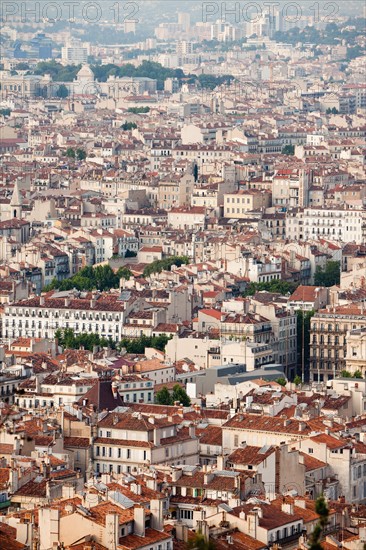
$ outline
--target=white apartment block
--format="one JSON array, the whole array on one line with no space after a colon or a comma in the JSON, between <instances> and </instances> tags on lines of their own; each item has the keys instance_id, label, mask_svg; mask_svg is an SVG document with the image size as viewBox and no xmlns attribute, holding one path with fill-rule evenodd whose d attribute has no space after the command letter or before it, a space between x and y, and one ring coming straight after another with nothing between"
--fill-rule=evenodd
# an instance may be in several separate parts
<instances>
[{"instance_id":1,"label":"white apartment block","mask_svg":"<svg viewBox=\"0 0 366 550\"><path fill-rule=\"evenodd\" d=\"M312 208L306 208L302 211L290 211L287 216L286 221L286 238L297 241L300 240L317 239L322 238L330 240L360 244L364 241L366 234L366 210L359 210Z\"/></svg>"},{"instance_id":2,"label":"white apartment block","mask_svg":"<svg viewBox=\"0 0 366 550\"><path fill-rule=\"evenodd\" d=\"M115 293L101 294L83 293L71 291L56 292L52 294L37 296L5 306L3 329L3 337L8 338L29 337L48 338L53 339L58 329L72 328L75 334L84 333L96 333L106 338L110 337L114 340L120 340L123 330L123 322L126 315L131 311L134 300L130 300L128 295L125 300L123 294Z\"/></svg>"}]
</instances>

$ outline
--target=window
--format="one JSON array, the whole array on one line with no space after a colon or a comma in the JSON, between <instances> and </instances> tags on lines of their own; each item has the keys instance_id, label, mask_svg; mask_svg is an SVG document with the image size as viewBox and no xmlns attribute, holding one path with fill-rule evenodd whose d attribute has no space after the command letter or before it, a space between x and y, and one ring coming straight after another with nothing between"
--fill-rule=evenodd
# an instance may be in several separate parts
<instances>
[{"instance_id":1,"label":"window","mask_svg":"<svg viewBox=\"0 0 366 550\"><path fill-rule=\"evenodd\" d=\"M239 437L240 436L236 435L234 437L234 447L238 447L239 443Z\"/></svg>"},{"instance_id":2,"label":"window","mask_svg":"<svg viewBox=\"0 0 366 550\"><path fill-rule=\"evenodd\" d=\"M131 450L129 449L127 449L127 459L130 459L131 457Z\"/></svg>"},{"instance_id":3,"label":"window","mask_svg":"<svg viewBox=\"0 0 366 550\"><path fill-rule=\"evenodd\" d=\"M106 435L107 438L111 438L111 433L112 432L108 431L107 430Z\"/></svg>"}]
</instances>

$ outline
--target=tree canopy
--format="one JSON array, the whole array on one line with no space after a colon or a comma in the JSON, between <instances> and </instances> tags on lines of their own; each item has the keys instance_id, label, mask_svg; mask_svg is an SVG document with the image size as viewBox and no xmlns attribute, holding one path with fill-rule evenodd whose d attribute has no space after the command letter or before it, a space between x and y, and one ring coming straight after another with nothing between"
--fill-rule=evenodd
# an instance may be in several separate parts
<instances>
[{"instance_id":1,"label":"tree canopy","mask_svg":"<svg viewBox=\"0 0 366 550\"><path fill-rule=\"evenodd\" d=\"M158 336L147 336L143 335L137 338L130 339L128 338L123 338L119 344L119 348L126 348L127 353L140 354L145 354L145 348L149 347L164 351L166 345L170 337L164 334L162 334Z\"/></svg>"},{"instance_id":2,"label":"tree canopy","mask_svg":"<svg viewBox=\"0 0 366 550\"><path fill-rule=\"evenodd\" d=\"M164 405L174 405L174 403L178 401L180 403L184 406L188 407L190 405L191 401L185 390L177 383L173 388L172 394L165 385L161 390L156 393L155 399L157 404Z\"/></svg>"},{"instance_id":3,"label":"tree canopy","mask_svg":"<svg viewBox=\"0 0 366 550\"><path fill-rule=\"evenodd\" d=\"M116 348L116 343L110 338L101 337L96 333L87 333L75 334L73 328L67 328L63 329L58 329L55 333L55 338L57 338L59 345L66 349L78 349L82 347L85 349L92 351L94 346L107 347L114 349Z\"/></svg>"},{"instance_id":4,"label":"tree canopy","mask_svg":"<svg viewBox=\"0 0 366 550\"><path fill-rule=\"evenodd\" d=\"M340 282L340 261L328 261L324 269L317 265L314 278L314 284L317 286L322 286L329 287L334 285L338 285Z\"/></svg>"},{"instance_id":5,"label":"tree canopy","mask_svg":"<svg viewBox=\"0 0 366 550\"><path fill-rule=\"evenodd\" d=\"M119 288L120 280L122 278L129 280L131 273L127 268L122 267L115 273L109 265L93 267L89 266L84 267L76 274L72 277L61 281L55 279L48 285L44 289L44 291L55 290L55 289L63 291L74 289L74 288L80 291L88 291L95 290L106 291L112 288Z\"/></svg>"},{"instance_id":6,"label":"tree canopy","mask_svg":"<svg viewBox=\"0 0 366 550\"><path fill-rule=\"evenodd\" d=\"M277 279L267 282L250 282L243 293L243 297L255 295L254 294L259 291L266 291L275 293L279 293L283 295L294 292L298 285L297 283L289 282Z\"/></svg>"},{"instance_id":7,"label":"tree canopy","mask_svg":"<svg viewBox=\"0 0 366 550\"><path fill-rule=\"evenodd\" d=\"M186 256L171 256L161 260L157 260L146 266L143 273L143 277L147 277L155 273L160 273L165 270L170 271L172 266L175 265L179 267L183 264L188 264L190 259Z\"/></svg>"}]
</instances>

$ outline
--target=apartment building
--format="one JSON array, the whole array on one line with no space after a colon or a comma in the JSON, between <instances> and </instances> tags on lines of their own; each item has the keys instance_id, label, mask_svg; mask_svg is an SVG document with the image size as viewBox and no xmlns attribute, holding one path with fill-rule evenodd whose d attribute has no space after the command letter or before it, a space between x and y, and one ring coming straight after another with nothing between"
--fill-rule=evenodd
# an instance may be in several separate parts
<instances>
[{"instance_id":1,"label":"apartment building","mask_svg":"<svg viewBox=\"0 0 366 550\"><path fill-rule=\"evenodd\" d=\"M350 332L366 327L366 317L362 305L354 304L348 304L321 310L314 315L311 320L310 349L310 379L319 382L330 380L336 377L341 371L346 369L347 365L347 343ZM354 353L358 354L356 348Z\"/></svg>"},{"instance_id":2,"label":"apartment building","mask_svg":"<svg viewBox=\"0 0 366 550\"><path fill-rule=\"evenodd\" d=\"M286 221L286 237L295 241L321 238L334 240L344 242L350 242L361 243L365 240L366 234L366 210L352 210L336 208L306 208L303 210L297 210L289 211Z\"/></svg>"},{"instance_id":3,"label":"apartment building","mask_svg":"<svg viewBox=\"0 0 366 550\"><path fill-rule=\"evenodd\" d=\"M230 218L244 219L248 217L248 212L255 210L262 210L271 206L271 195L269 192L252 189L243 191L239 191L236 193L224 194L224 216Z\"/></svg>"},{"instance_id":4,"label":"apartment building","mask_svg":"<svg viewBox=\"0 0 366 550\"><path fill-rule=\"evenodd\" d=\"M95 470L101 473L114 472L118 474L124 472L138 472L139 468L153 464L163 464L168 465L185 464L196 465L199 460L199 440L195 437L194 428L179 428L178 423L167 417L157 418L153 416L146 417L139 413L129 413L113 412L105 414L98 424L97 429L97 436L94 440L93 451Z\"/></svg>"},{"instance_id":5,"label":"apartment building","mask_svg":"<svg viewBox=\"0 0 366 550\"><path fill-rule=\"evenodd\" d=\"M110 337L115 340L119 340L123 332L124 319L139 301L128 293L97 293L73 291L58 292L56 291L16 302L5 306L3 332L5 338L16 338L20 336L25 337L54 338L57 330L68 328L73 329L75 334L93 332L105 337Z\"/></svg>"}]
</instances>

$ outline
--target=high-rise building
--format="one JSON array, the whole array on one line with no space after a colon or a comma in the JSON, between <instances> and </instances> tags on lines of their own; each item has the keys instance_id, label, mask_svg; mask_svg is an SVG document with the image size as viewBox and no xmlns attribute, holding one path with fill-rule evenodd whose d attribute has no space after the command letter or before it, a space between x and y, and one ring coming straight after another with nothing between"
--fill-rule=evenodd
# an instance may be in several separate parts
<instances>
[{"instance_id":1,"label":"high-rise building","mask_svg":"<svg viewBox=\"0 0 366 550\"><path fill-rule=\"evenodd\" d=\"M190 28L190 23L191 25L190 18L190 14L185 12L179 12L178 15L178 24L181 25L181 26L184 31L185 32L189 32Z\"/></svg>"}]
</instances>

